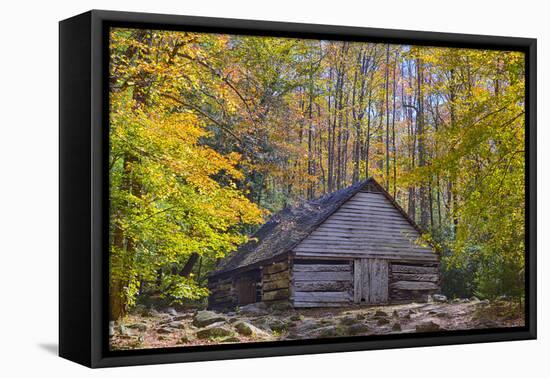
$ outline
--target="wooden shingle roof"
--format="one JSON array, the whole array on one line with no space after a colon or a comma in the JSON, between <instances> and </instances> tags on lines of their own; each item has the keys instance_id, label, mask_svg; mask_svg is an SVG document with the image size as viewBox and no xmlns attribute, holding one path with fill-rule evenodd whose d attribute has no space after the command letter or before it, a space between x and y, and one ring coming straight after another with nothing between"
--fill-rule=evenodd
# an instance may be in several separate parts
<instances>
[{"instance_id":1,"label":"wooden shingle roof","mask_svg":"<svg viewBox=\"0 0 550 378\"><path fill-rule=\"evenodd\" d=\"M259 265L265 261L271 260L290 251L318 227L347 201L361 190L368 187L384 194L411 225L421 234L420 228L407 215L392 198L372 177L353 185L296 206L286 208L275 214L251 236L251 240L243 245L231 256L222 261L218 268L209 275L214 276L249 266Z\"/></svg>"}]
</instances>

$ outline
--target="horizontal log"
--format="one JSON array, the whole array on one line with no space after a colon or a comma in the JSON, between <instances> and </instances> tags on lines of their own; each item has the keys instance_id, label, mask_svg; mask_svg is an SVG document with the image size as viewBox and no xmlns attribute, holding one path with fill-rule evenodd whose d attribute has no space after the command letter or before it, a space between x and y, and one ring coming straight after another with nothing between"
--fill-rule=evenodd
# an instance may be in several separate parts
<instances>
[{"instance_id":1,"label":"horizontal log","mask_svg":"<svg viewBox=\"0 0 550 378\"><path fill-rule=\"evenodd\" d=\"M440 277L436 274L421 274L401 273L392 273L392 280L395 281L413 281L434 282L438 282L439 278Z\"/></svg>"},{"instance_id":2,"label":"horizontal log","mask_svg":"<svg viewBox=\"0 0 550 378\"><path fill-rule=\"evenodd\" d=\"M394 209L390 207L386 209L377 208L375 209L366 205L363 209L356 208L341 208L336 212L332 215L343 215L347 217L354 218L366 218L370 219L374 218L387 219L406 220L401 213Z\"/></svg>"},{"instance_id":3,"label":"horizontal log","mask_svg":"<svg viewBox=\"0 0 550 378\"><path fill-rule=\"evenodd\" d=\"M399 301L409 301L413 300L426 301L428 298L428 296L437 293L438 290L420 290L422 291L416 290L412 291L408 290L390 290L390 297L392 302Z\"/></svg>"},{"instance_id":4,"label":"horizontal log","mask_svg":"<svg viewBox=\"0 0 550 378\"><path fill-rule=\"evenodd\" d=\"M324 302L305 302L293 300L293 304L295 308L313 308L334 307L342 307L350 305L348 304L350 303L344 302L338 302L334 303Z\"/></svg>"},{"instance_id":5,"label":"horizontal log","mask_svg":"<svg viewBox=\"0 0 550 378\"><path fill-rule=\"evenodd\" d=\"M406 230L415 230L406 220L402 218L394 219L386 219L382 217L351 217L344 215L334 214L327 219L323 224L350 225L356 224L367 225L387 226L400 227Z\"/></svg>"},{"instance_id":6,"label":"horizontal log","mask_svg":"<svg viewBox=\"0 0 550 378\"><path fill-rule=\"evenodd\" d=\"M293 277L294 281L349 281L353 278L351 272L294 272Z\"/></svg>"},{"instance_id":7,"label":"horizontal log","mask_svg":"<svg viewBox=\"0 0 550 378\"><path fill-rule=\"evenodd\" d=\"M369 230L364 230L352 228L342 228L338 229L332 228L320 227L309 235L308 238L318 238L331 237L337 239L345 239L367 238L370 240L388 241L414 243L423 242L420 236L417 232L401 232L401 229L389 232L387 230L380 228L373 228Z\"/></svg>"},{"instance_id":8,"label":"horizontal log","mask_svg":"<svg viewBox=\"0 0 550 378\"><path fill-rule=\"evenodd\" d=\"M339 265L317 264L295 264L293 267L294 272L309 272L316 271L318 272L323 271L327 272L344 271L351 271L351 267L349 264L343 265Z\"/></svg>"},{"instance_id":9,"label":"horizontal log","mask_svg":"<svg viewBox=\"0 0 550 378\"><path fill-rule=\"evenodd\" d=\"M277 280L275 281L265 282L262 284L262 288L264 291L268 291L282 289L288 289L289 287L289 280L288 278L286 279Z\"/></svg>"},{"instance_id":10,"label":"horizontal log","mask_svg":"<svg viewBox=\"0 0 550 378\"><path fill-rule=\"evenodd\" d=\"M277 290L273 291L265 292L262 293L262 300L267 301L278 300L287 299L289 296L289 289L280 289L282 290Z\"/></svg>"},{"instance_id":11,"label":"horizontal log","mask_svg":"<svg viewBox=\"0 0 550 378\"><path fill-rule=\"evenodd\" d=\"M390 233L395 236L400 235L407 238L418 238L420 235L417 230L410 226L405 226L401 225L397 226L376 224L376 222L363 223L359 222L348 222L335 221L331 222L327 222L320 225L313 233L325 232L340 233L344 232L349 233L349 232L356 233L375 233L385 235L380 233L382 231Z\"/></svg>"},{"instance_id":12,"label":"horizontal log","mask_svg":"<svg viewBox=\"0 0 550 378\"><path fill-rule=\"evenodd\" d=\"M391 202L383 195L385 194L380 193L366 192L368 193L363 192L359 192L348 201L348 202L353 201L363 200L374 201L387 202L387 203Z\"/></svg>"},{"instance_id":13,"label":"horizontal log","mask_svg":"<svg viewBox=\"0 0 550 378\"><path fill-rule=\"evenodd\" d=\"M435 283L429 282L407 281L398 281L390 284L390 288L392 289L405 290L434 290L438 289L438 287Z\"/></svg>"},{"instance_id":14,"label":"horizontal log","mask_svg":"<svg viewBox=\"0 0 550 378\"><path fill-rule=\"evenodd\" d=\"M319 231L330 232L332 231L339 232L376 233L382 235L388 235L402 236L409 239L412 238L416 239L420 236L419 232L409 225L397 224L390 224L379 222L370 222L334 220L326 220L315 232L321 232Z\"/></svg>"},{"instance_id":15,"label":"horizontal log","mask_svg":"<svg viewBox=\"0 0 550 378\"><path fill-rule=\"evenodd\" d=\"M340 302L351 302L351 296L348 291L334 292L304 292L296 291L293 295L293 299L297 301L304 302L319 302L317 303L326 302L331 302L335 303Z\"/></svg>"},{"instance_id":16,"label":"horizontal log","mask_svg":"<svg viewBox=\"0 0 550 378\"><path fill-rule=\"evenodd\" d=\"M318 259L325 258L328 260L337 258L344 259L369 258L377 258L401 262L402 263L432 263L434 264L438 262L438 256L434 254L422 253L394 254L396 253L385 253L366 251L360 253L356 252L343 251L335 252L325 252L306 250L302 251L294 250L297 257L305 258L305 257Z\"/></svg>"},{"instance_id":17,"label":"horizontal log","mask_svg":"<svg viewBox=\"0 0 550 378\"><path fill-rule=\"evenodd\" d=\"M437 274L439 270L438 269L437 267L420 266L412 265L402 265L393 263L392 265L391 263L391 269L393 273L405 273L428 274Z\"/></svg>"},{"instance_id":18,"label":"horizontal log","mask_svg":"<svg viewBox=\"0 0 550 378\"><path fill-rule=\"evenodd\" d=\"M348 291L352 289L352 284L351 280L349 281L298 281L293 284L294 289L297 291L309 292L320 291Z\"/></svg>"},{"instance_id":19,"label":"horizontal log","mask_svg":"<svg viewBox=\"0 0 550 378\"><path fill-rule=\"evenodd\" d=\"M390 255L392 254L397 256L401 255L405 257L410 255L423 256L427 257L435 254L436 253L430 250L414 249L405 249L390 247L367 245L362 248L346 245L338 246L340 245L325 245L324 247L306 243L302 243L293 249L297 252L308 252L327 253L342 254L349 253L366 254L373 253L382 255L386 253Z\"/></svg>"},{"instance_id":20,"label":"horizontal log","mask_svg":"<svg viewBox=\"0 0 550 378\"><path fill-rule=\"evenodd\" d=\"M398 210L394 208L392 204L388 203L381 203L378 201L370 201L349 201L343 204L339 209L346 209L359 210L367 208L374 210L386 210L395 212L401 215L401 214Z\"/></svg>"},{"instance_id":21,"label":"horizontal log","mask_svg":"<svg viewBox=\"0 0 550 378\"><path fill-rule=\"evenodd\" d=\"M216 286L231 285L232 283L232 279L226 279L222 280L219 280L215 281L209 280L208 285L211 286Z\"/></svg>"},{"instance_id":22,"label":"horizontal log","mask_svg":"<svg viewBox=\"0 0 550 378\"><path fill-rule=\"evenodd\" d=\"M370 249L387 249L404 250L408 251L432 253L432 249L410 243L389 243L373 242L367 239L363 240L358 239L354 240L337 240L328 238L324 239L320 238L310 238L312 237L306 239L296 247L315 246L315 248L330 247L334 248L339 247L337 248L343 247L351 249L351 248L359 250Z\"/></svg>"},{"instance_id":23,"label":"horizontal log","mask_svg":"<svg viewBox=\"0 0 550 378\"><path fill-rule=\"evenodd\" d=\"M275 263L271 265L264 267L264 273L271 274L277 273L288 269L288 263L286 262L278 262L280 263Z\"/></svg>"},{"instance_id":24,"label":"horizontal log","mask_svg":"<svg viewBox=\"0 0 550 378\"><path fill-rule=\"evenodd\" d=\"M431 253L397 253L374 251L368 250L360 252L344 250L332 251L323 251L307 249L308 250L294 250L296 256L303 258L307 257L310 258L325 258L328 260L338 258L345 259L368 258L377 258L389 260L398 261L401 263L409 263L414 264L423 263L427 264L429 263L436 264L438 261L438 255Z\"/></svg>"},{"instance_id":25,"label":"horizontal log","mask_svg":"<svg viewBox=\"0 0 550 378\"><path fill-rule=\"evenodd\" d=\"M403 215L398 211L390 205L384 206L362 205L356 204L358 205L345 205L339 208L336 213L356 214L361 215L370 216L377 215L390 216L402 219L404 219Z\"/></svg>"},{"instance_id":26,"label":"horizontal log","mask_svg":"<svg viewBox=\"0 0 550 378\"><path fill-rule=\"evenodd\" d=\"M263 283L264 282L277 281L283 279L288 279L289 275L289 271L287 270L281 272L273 274L264 274L262 278Z\"/></svg>"}]
</instances>

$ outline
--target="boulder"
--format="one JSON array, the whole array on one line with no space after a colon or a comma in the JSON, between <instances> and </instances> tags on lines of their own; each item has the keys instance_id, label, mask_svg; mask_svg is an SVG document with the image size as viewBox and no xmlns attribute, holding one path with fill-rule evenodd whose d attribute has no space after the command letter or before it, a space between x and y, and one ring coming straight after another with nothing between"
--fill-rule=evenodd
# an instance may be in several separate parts
<instances>
[{"instance_id":1,"label":"boulder","mask_svg":"<svg viewBox=\"0 0 550 378\"><path fill-rule=\"evenodd\" d=\"M304 320L304 316L301 314L294 314L289 317L289 319L292 321L300 321Z\"/></svg>"},{"instance_id":2,"label":"boulder","mask_svg":"<svg viewBox=\"0 0 550 378\"><path fill-rule=\"evenodd\" d=\"M196 336L201 339L210 339L224 337L235 336L235 332L232 329L225 325L225 322L218 322L209 325L203 328L196 332Z\"/></svg>"},{"instance_id":3,"label":"boulder","mask_svg":"<svg viewBox=\"0 0 550 378\"><path fill-rule=\"evenodd\" d=\"M261 302L255 302L257 303L252 303L241 307L238 309L238 313L245 315L259 316L268 314L267 307L265 303Z\"/></svg>"},{"instance_id":4,"label":"boulder","mask_svg":"<svg viewBox=\"0 0 550 378\"><path fill-rule=\"evenodd\" d=\"M315 320L309 319L296 324L294 331L294 332L299 334L311 331L315 329L319 328L319 325Z\"/></svg>"},{"instance_id":5,"label":"boulder","mask_svg":"<svg viewBox=\"0 0 550 378\"><path fill-rule=\"evenodd\" d=\"M193 325L197 327L204 327L216 323L220 322L224 322L228 319L224 315L211 311L203 310L205 311L198 311L195 315L193 321Z\"/></svg>"},{"instance_id":6,"label":"boulder","mask_svg":"<svg viewBox=\"0 0 550 378\"><path fill-rule=\"evenodd\" d=\"M166 327L180 329L185 327L185 324L183 322L179 321L173 321L166 324Z\"/></svg>"},{"instance_id":7,"label":"boulder","mask_svg":"<svg viewBox=\"0 0 550 378\"><path fill-rule=\"evenodd\" d=\"M282 312L292 310L293 306L287 301L279 301L271 303L267 306L269 310L274 311Z\"/></svg>"},{"instance_id":8,"label":"boulder","mask_svg":"<svg viewBox=\"0 0 550 378\"><path fill-rule=\"evenodd\" d=\"M434 321L428 321L416 325L416 332L433 332L441 330L441 328L438 324L433 322Z\"/></svg>"},{"instance_id":9,"label":"boulder","mask_svg":"<svg viewBox=\"0 0 550 378\"><path fill-rule=\"evenodd\" d=\"M379 318L376 325L381 326L389 324L390 321L386 318Z\"/></svg>"},{"instance_id":10,"label":"boulder","mask_svg":"<svg viewBox=\"0 0 550 378\"><path fill-rule=\"evenodd\" d=\"M193 341L195 340L195 336L192 334L188 332L184 332L181 336L179 340L179 343L182 344L188 343Z\"/></svg>"},{"instance_id":11,"label":"boulder","mask_svg":"<svg viewBox=\"0 0 550 378\"><path fill-rule=\"evenodd\" d=\"M192 318L193 316L193 314L191 313L187 313L173 317L172 321L180 321Z\"/></svg>"},{"instance_id":12,"label":"boulder","mask_svg":"<svg viewBox=\"0 0 550 378\"><path fill-rule=\"evenodd\" d=\"M242 341L237 337L235 336L227 336L229 337L225 337L219 340L220 343L237 343Z\"/></svg>"},{"instance_id":13,"label":"boulder","mask_svg":"<svg viewBox=\"0 0 550 378\"><path fill-rule=\"evenodd\" d=\"M445 303L447 302L447 298L445 295L441 294L433 294L431 297L433 302L440 303Z\"/></svg>"},{"instance_id":14,"label":"boulder","mask_svg":"<svg viewBox=\"0 0 550 378\"><path fill-rule=\"evenodd\" d=\"M340 324L344 325L348 325L348 326L356 324L359 320L354 316L353 316L349 315L351 316L346 316L339 319L340 323Z\"/></svg>"},{"instance_id":15,"label":"boulder","mask_svg":"<svg viewBox=\"0 0 550 378\"><path fill-rule=\"evenodd\" d=\"M130 324L126 327L130 328L135 329L139 331L144 332L147 330L147 325L143 323L132 323L134 324Z\"/></svg>"},{"instance_id":16,"label":"boulder","mask_svg":"<svg viewBox=\"0 0 550 378\"><path fill-rule=\"evenodd\" d=\"M397 332L403 331L402 330L402 328L400 323L397 322L392 325L392 331Z\"/></svg>"},{"instance_id":17,"label":"boulder","mask_svg":"<svg viewBox=\"0 0 550 378\"><path fill-rule=\"evenodd\" d=\"M347 334L351 336L353 336L363 334L369 331L369 327L367 325L360 323L356 324L355 324L348 326L347 330Z\"/></svg>"},{"instance_id":18,"label":"boulder","mask_svg":"<svg viewBox=\"0 0 550 378\"><path fill-rule=\"evenodd\" d=\"M287 330L288 328L288 324L285 322L279 319L272 319L267 323L270 329L275 332L283 332Z\"/></svg>"},{"instance_id":19,"label":"boulder","mask_svg":"<svg viewBox=\"0 0 550 378\"><path fill-rule=\"evenodd\" d=\"M374 315L374 317L386 317L389 315L385 312L380 310L377 310Z\"/></svg>"},{"instance_id":20,"label":"boulder","mask_svg":"<svg viewBox=\"0 0 550 378\"><path fill-rule=\"evenodd\" d=\"M247 322L243 321L241 321L234 323L234 327L240 335L249 336L264 337L268 335L262 330Z\"/></svg>"},{"instance_id":21,"label":"boulder","mask_svg":"<svg viewBox=\"0 0 550 378\"><path fill-rule=\"evenodd\" d=\"M131 336L132 334L132 333L125 325L121 324L118 327L118 333L123 336Z\"/></svg>"},{"instance_id":22,"label":"boulder","mask_svg":"<svg viewBox=\"0 0 550 378\"><path fill-rule=\"evenodd\" d=\"M170 334L174 332L174 330L169 328L160 328L156 330L157 333L162 334Z\"/></svg>"},{"instance_id":23,"label":"boulder","mask_svg":"<svg viewBox=\"0 0 550 378\"><path fill-rule=\"evenodd\" d=\"M324 327L317 330L316 331L317 337L337 337L346 336L347 334L347 330L345 327L332 325L330 326Z\"/></svg>"},{"instance_id":24,"label":"boulder","mask_svg":"<svg viewBox=\"0 0 550 378\"><path fill-rule=\"evenodd\" d=\"M173 308L171 307L165 308L163 312L172 316L176 316L178 315L177 311Z\"/></svg>"}]
</instances>

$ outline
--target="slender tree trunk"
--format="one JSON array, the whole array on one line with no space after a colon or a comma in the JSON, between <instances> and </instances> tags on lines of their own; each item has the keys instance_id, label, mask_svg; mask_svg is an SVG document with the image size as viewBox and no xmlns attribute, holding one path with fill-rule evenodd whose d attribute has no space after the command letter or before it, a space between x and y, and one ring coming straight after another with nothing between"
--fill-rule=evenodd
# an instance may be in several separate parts
<instances>
[{"instance_id":1,"label":"slender tree trunk","mask_svg":"<svg viewBox=\"0 0 550 378\"><path fill-rule=\"evenodd\" d=\"M417 58L416 62L417 74L417 91L418 95L417 102L417 127L418 149L418 163L419 167L424 167L426 163L425 137L424 112L423 75L423 63L421 59ZM420 207L420 226L425 230L427 229L429 221L429 202L427 185L423 182L419 187Z\"/></svg>"},{"instance_id":2,"label":"slender tree trunk","mask_svg":"<svg viewBox=\"0 0 550 378\"><path fill-rule=\"evenodd\" d=\"M389 164L390 158L389 159L390 131L390 121L389 117L390 113L389 102L389 65L390 47L388 43L386 49L385 74L385 102L386 118L385 141L385 181L385 189L389 192L390 172L390 168Z\"/></svg>"},{"instance_id":3,"label":"slender tree trunk","mask_svg":"<svg viewBox=\"0 0 550 378\"><path fill-rule=\"evenodd\" d=\"M396 190L397 183L396 185L397 177L397 167L396 158L397 154L396 143L395 122L396 112L396 69L398 61L398 49L396 52L395 60L393 68L393 86L392 97L393 95L392 104L392 139L393 173L394 178L393 183L393 197L395 200L397 189Z\"/></svg>"}]
</instances>

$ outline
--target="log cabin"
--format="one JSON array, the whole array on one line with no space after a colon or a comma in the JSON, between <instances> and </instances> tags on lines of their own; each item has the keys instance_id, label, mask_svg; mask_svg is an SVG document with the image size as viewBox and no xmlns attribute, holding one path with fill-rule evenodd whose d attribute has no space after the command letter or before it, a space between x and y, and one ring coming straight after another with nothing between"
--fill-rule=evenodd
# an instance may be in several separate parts
<instances>
[{"instance_id":1,"label":"log cabin","mask_svg":"<svg viewBox=\"0 0 550 378\"><path fill-rule=\"evenodd\" d=\"M221 261L216 270L209 275L209 308L220 310L262 301L269 303L287 300L294 308L323 307L337 307L363 304L367 305L426 301L430 295L440 291L439 256L435 249L423 240L420 228L374 178L366 180L300 205L286 208L274 215L250 237L250 241L241 246L234 254Z\"/></svg>"}]
</instances>

